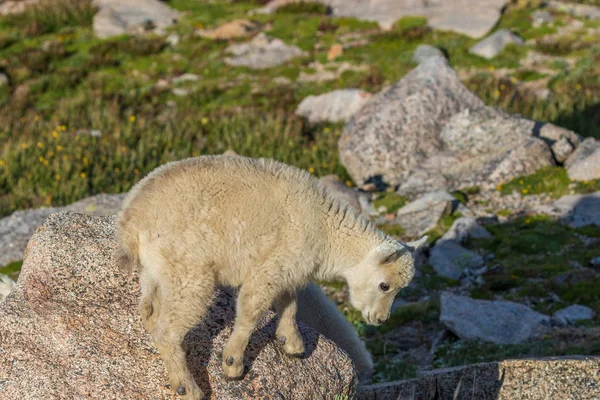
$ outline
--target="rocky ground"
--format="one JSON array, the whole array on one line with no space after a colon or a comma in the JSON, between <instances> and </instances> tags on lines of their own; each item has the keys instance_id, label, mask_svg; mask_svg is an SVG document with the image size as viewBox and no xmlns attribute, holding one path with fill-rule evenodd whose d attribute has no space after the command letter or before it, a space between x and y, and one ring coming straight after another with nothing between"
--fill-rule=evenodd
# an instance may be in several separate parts
<instances>
[{"instance_id":1,"label":"rocky ground","mask_svg":"<svg viewBox=\"0 0 600 400\"><path fill-rule=\"evenodd\" d=\"M429 245L422 254L416 279L398 296L390 321L378 328L366 326L349 304L343 283L320 282L365 340L377 364L373 383L416 377L432 369L513 358L600 354L600 142L600 4L593 2L484 1L467 7L477 24L465 32L461 7L428 5L406 12L403 2L381 1L366 10L350 2L237 1L124 1L44 0L36 4L6 1L0 5L0 51L0 126L0 264L0 272L17 280L27 240L50 213L63 208L103 216L117 211L123 195L136 181L161 163L189 156L234 151L241 155L272 157L303 168L320 177L339 196L361 210L387 233L405 241L429 234ZM0 281L0 299L13 289L10 279ZM101 192L115 195L88 198Z\"/></svg>"}]
</instances>

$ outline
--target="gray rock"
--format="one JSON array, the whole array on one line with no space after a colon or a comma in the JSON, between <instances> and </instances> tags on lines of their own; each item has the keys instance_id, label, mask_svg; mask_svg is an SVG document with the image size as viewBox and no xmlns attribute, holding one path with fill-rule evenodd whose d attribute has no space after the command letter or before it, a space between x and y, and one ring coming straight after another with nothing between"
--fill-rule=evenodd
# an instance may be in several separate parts
<instances>
[{"instance_id":1,"label":"gray rock","mask_svg":"<svg viewBox=\"0 0 600 400\"><path fill-rule=\"evenodd\" d=\"M464 269L476 269L483 266L484 262L483 258L479 255L461 246L455 242L450 240L448 241L438 241L431 251L429 261L437 275L450 279L459 280L463 274Z\"/></svg>"},{"instance_id":2,"label":"gray rock","mask_svg":"<svg viewBox=\"0 0 600 400\"><path fill-rule=\"evenodd\" d=\"M457 75L443 58L435 57L426 60L390 88L373 96L369 102L351 118L346 126L338 144L341 160L355 182L361 184L370 179L378 177L393 185L398 185L409 172L423 164L429 157L441 151L439 133L444 124L456 113L466 108L477 108L483 106L483 102L462 85Z\"/></svg>"},{"instance_id":3,"label":"gray rock","mask_svg":"<svg viewBox=\"0 0 600 400\"><path fill-rule=\"evenodd\" d=\"M76 135L80 135L96 137L100 137L102 136L102 132L100 130L94 129L80 129L75 132Z\"/></svg>"},{"instance_id":4,"label":"gray rock","mask_svg":"<svg viewBox=\"0 0 600 400\"><path fill-rule=\"evenodd\" d=\"M13 1L9 0L7 1L0 1L0 16L19 14L23 13L26 9L28 7L38 4L41 0L17 0Z\"/></svg>"},{"instance_id":5,"label":"gray rock","mask_svg":"<svg viewBox=\"0 0 600 400\"><path fill-rule=\"evenodd\" d=\"M589 225L593 225L600 226L600 191L595 193L580 195L566 195L557 200L549 206L540 206L535 209L536 212L550 215L558 219L561 223L577 228Z\"/></svg>"},{"instance_id":6,"label":"gray rock","mask_svg":"<svg viewBox=\"0 0 600 400\"><path fill-rule=\"evenodd\" d=\"M565 163L569 177L572 180L580 181L600 179L600 141L598 141L593 138L588 138L581 143L577 149L570 156Z\"/></svg>"},{"instance_id":7,"label":"gray rock","mask_svg":"<svg viewBox=\"0 0 600 400\"><path fill-rule=\"evenodd\" d=\"M427 194L399 209L396 215L396 222L403 227L407 235L413 237L419 237L436 227L438 222L443 216L452 212L458 206L458 201L451 195L444 191L435 191Z\"/></svg>"},{"instance_id":8,"label":"gray rock","mask_svg":"<svg viewBox=\"0 0 600 400\"><path fill-rule=\"evenodd\" d=\"M357 89L342 89L332 91L321 95L315 96L311 95L303 99L296 110L296 114L306 118L312 123L327 121L332 122L342 122L347 120L364 106L371 97L370 93Z\"/></svg>"},{"instance_id":9,"label":"gray rock","mask_svg":"<svg viewBox=\"0 0 600 400\"><path fill-rule=\"evenodd\" d=\"M589 19L600 19L600 7L589 5L584 4L570 3L559 1L548 1L548 8L556 10L566 12L573 16L578 17Z\"/></svg>"},{"instance_id":10,"label":"gray rock","mask_svg":"<svg viewBox=\"0 0 600 400\"><path fill-rule=\"evenodd\" d=\"M101 194L84 199L65 207L42 208L27 210L17 211L7 217L0 219L0 267L14 261L22 260L25 249L30 238L36 230L46 219L50 214L66 210L95 215L108 215L117 213L120 209L124 194L111 195Z\"/></svg>"},{"instance_id":11,"label":"gray rock","mask_svg":"<svg viewBox=\"0 0 600 400\"><path fill-rule=\"evenodd\" d=\"M319 179L327 187L334 197L341 201L342 203L347 204L356 209L364 213L370 214L372 209L369 199L367 194L358 191L347 186L335 175L327 175Z\"/></svg>"},{"instance_id":12,"label":"gray rock","mask_svg":"<svg viewBox=\"0 0 600 400\"><path fill-rule=\"evenodd\" d=\"M117 246L113 217L95 217L72 213L60 213L51 215L31 239L17 288L0 307L0 326L2 333L2 352L0 363L2 399L49 399L53 398L92 399L122 398L157 399L173 399L177 397L169 386L164 365L139 317L138 308L140 296L139 278L135 275L128 276L120 270L114 259ZM351 358L332 342L299 321L299 329L310 356L302 358L289 358L274 339L276 316L270 311L262 317L248 344L245 363L249 370L243 379L231 382L225 379L221 366L221 352L232 331L235 315L235 294L230 290L216 290L213 302L202 323L189 331L184 340L191 372L199 386L212 398L221 399L332 398L336 395L352 398L358 382Z\"/></svg>"},{"instance_id":13,"label":"gray rock","mask_svg":"<svg viewBox=\"0 0 600 400\"><path fill-rule=\"evenodd\" d=\"M493 237L485 228L478 224L475 218L465 217L461 217L454 221L452 227L438 240L443 241L453 241L459 244L465 244L469 238L481 238L488 239Z\"/></svg>"},{"instance_id":14,"label":"gray rock","mask_svg":"<svg viewBox=\"0 0 600 400\"><path fill-rule=\"evenodd\" d=\"M9 84L8 76L6 74L2 73L0 73L0 87L1 87L5 86Z\"/></svg>"},{"instance_id":15,"label":"gray rock","mask_svg":"<svg viewBox=\"0 0 600 400\"><path fill-rule=\"evenodd\" d=\"M198 75L190 73L186 73L172 79L173 83L177 85L180 84L188 82L195 82L199 80L200 78Z\"/></svg>"},{"instance_id":16,"label":"gray rock","mask_svg":"<svg viewBox=\"0 0 600 400\"><path fill-rule=\"evenodd\" d=\"M127 33L134 34L142 33L151 31L158 32L162 32L166 28L176 23L180 16L179 12L174 10L164 3L158 0L94 0L93 4L100 9L93 19L93 27L95 35L100 38L106 38Z\"/></svg>"},{"instance_id":17,"label":"gray rock","mask_svg":"<svg viewBox=\"0 0 600 400\"><path fill-rule=\"evenodd\" d=\"M440 319L443 324L463 340L478 340L500 344L518 344L541 333L549 323L549 317L541 314L524 305L508 301L499 301L477 300L444 292L441 296L441 314Z\"/></svg>"},{"instance_id":18,"label":"gray rock","mask_svg":"<svg viewBox=\"0 0 600 400\"><path fill-rule=\"evenodd\" d=\"M464 110L454 115L441 131L440 139L445 149L455 155L460 160L437 171L444 174L451 183L450 188L457 188L476 185L485 188L490 188L520 175L532 174L542 167L555 165L554 157L545 139L537 138L536 122L508 114L494 108L485 107L474 110Z\"/></svg>"},{"instance_id":19,"label":"gray rock","mask_svg":"<svg viewBox=\"0 0 600 400\"><path fill-rule=\"evenodd\" d=\"M554 19L552 15L549 11L545 10L535 10L531 15L533 22L534 27L538 27L543 25L544 24L553 24L554 20Z\"/></svg>"},{"instance_id":20,"label":"gray rock","mask_svg":"<svg viewBox=\"0 0 600 400\"><path fill-rule=\"evenodd\" d=\"M181 39L180 35L176 33L172 33L165 38L166 42L170 44L169 45L173 47L178 45Z\"/></svg>"},{"instance_id":21,"label":"gray rock","mask_svg":"<svg viewBox=\"0 0 600 400\"><path fill-rule=\"evenodd\" d=\"M553 320L560 325L567 325L577 321L593 319L596 313L590 308L585 306L575 304L577 305L572 305L557 311L553 314Z\"/></svg>"},{"instance_id":22,"label":"gray rock","mask_svg":"<svg viewBox=\"0 0 600 400\"><path fill-rule=\"evenodd\" d=\"M522 38L508 30L502 29L479 42L470 48L469 52L484 58L489 59L496 57L509 44L513 43L519 45L525 44Z\"/></svg>"},{"instance_id":23,"label":"gray rock","mask_svg":"<svg viewBox=\"0 0 600 400\"><path fill-rule=\"evenodd\" d=\"M8 276L3 274L0 274L0 303L4 301L8 295L14 291L16 287L16 283Z\"/></svg>"},{"instance_id":24,"label":"gray rock","mask_svg":"<svg viewBox=\"0 0 600 400\"><path fill-rule=\"evenodd\" d=\"M599 256L592 258L590 261L590 266L595 269L600 270L600 256Z\"/></svg>"},{"instance_id":25,"label":"gray rock","mask_svg":"<svg viewBox=\"0 0 600 400\"><path fill-rule=\"evenodd\" d=\"M407 0L320 0L319 2L328 5L335 16L350 17L376 22L384 29L390 29L398 19L408 16L421 16L427 18L429 25L436 29L457 32L474 38L478 38L486 34L497 22L507 1L503 0L468 0L452 1L430 0L423 1ZM286 0L273 0L262 9L255 11L261 13L272 13L280 6L294 1Z\"/></svg>"},{"instance_id":26,"label":"gray rock","mask_svg":"<svg viewBox=\"0 0 600 400\"><path fill-rule=\"evenodd\" d=\"M445 58L445 54L438 48L430 45L422 44L418 46L413 55L413 61L418 64L429 58L434 57L440 57Z\"/></svg>"},{"instance_id":27,"label":"gray rock","mask_svg":"<svg viewBox=\"0 0 600 400\"><path fill-rule=\"evenodd\" d=\"M287 61L305 54L302 50L295 46L287 45L281 40L268 37L262 32L257 35L248 43L234 44L228 47L226 51L232 55L224 59L226 63L233 66L243 66L256 69L264 69L274 67L282 64Z\"/></svg>"},{"instance_id":28,"label":"gray rock","mask_svg":"<svg viewBox=\"0 0 600 400\"><path fill-rule=\"evenodd\" d=\"M600 395L600 357L588 356L567 356L562 357L513 359L489 363L484 363L426 371L421 371L418 378L360 386L356 399L361 400L402 399L474 400L525 399L533 400L564 399L597 400Z\"/></svg>"}]
</instances>

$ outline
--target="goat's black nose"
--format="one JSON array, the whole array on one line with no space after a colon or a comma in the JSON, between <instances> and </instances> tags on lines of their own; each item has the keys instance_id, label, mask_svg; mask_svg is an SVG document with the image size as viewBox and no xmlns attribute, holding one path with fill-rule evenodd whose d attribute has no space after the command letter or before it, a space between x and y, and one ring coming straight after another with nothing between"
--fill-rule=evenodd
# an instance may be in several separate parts
<instances>
[{"instance_id":1,"label":"goat's black nose","mask_svg":"<svg viewBox=\"0 0 600 400\"><path fill-rule=\"evenodd\" d=\"M383 320L379 318L378 317L377 322L378 324L382 324L383 322Z\"/></svg>"}]
</instances>

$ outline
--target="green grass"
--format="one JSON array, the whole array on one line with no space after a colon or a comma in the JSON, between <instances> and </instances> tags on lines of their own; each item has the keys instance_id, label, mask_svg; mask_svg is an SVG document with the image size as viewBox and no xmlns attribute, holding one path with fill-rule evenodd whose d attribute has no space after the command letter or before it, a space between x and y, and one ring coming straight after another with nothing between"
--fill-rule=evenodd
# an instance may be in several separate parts
<instances>
[{"instance_id":1,"label":"green grass","mask_svg":"<svg viewBox=\"0 0 600 400\"><path fill-rule=\"evenodd\" d=\"M0 274L8 275L10 277L14 280L17 280L18 276L20 273L23 263L22 259L21 261L16 261L8 264L2 267L0 267Z\"/></svg>"},{"instance_id":2,"label":"green grass","mask_svg":"<svg viewBox=\"0 0 600 400\"><path fill-rule=\"evenodd\" d=\"M377 209L382 206L386 208L386 213L394 213L405 205L407 201L406 197L389 192L385 192L380 195L379 198L373 201L373 206Z\"/></svg>"},{"instance_id":3,"label":"green grass","mask_svg":"<svg viewBox=\"0 0 600 400\"><path fill-rule=\"evenodd\" d=\"M545 193L552 197L557 198L570 193L571 191L570 185L572 184L565 169L561 167L544 167L534 174L526 176L518 177L498 187L503 195L507 195L516 192L524 196ZM597 179L592 181L576 182L573 191L577 193L588 193L600 190L600 183Z\"/></svg>"},{"instance_id":4,"label":"green grass","mask_svg":"<svg viewBox=\"0 0 600 400\"><path fill-rule=\"evenodd\" d=\"M386 333L401 325L417 320L423 322L437 320L440 312L440 307L439 302L435 301L410 303L399 307L391 313L390 318L382 325L377 328L378 331L382 333Z\"/></svg>"},{"instance_id":5,"label":"green grass","mask_svg":"<svg viewBox=\"0 0 600 400\"><path fill-rule=\"evenodd\" d=\"M93 16L97 13L97 8L93 6L91 0L44 0L40 3L26 8L24 13L11 16L9 20L13 26L23 30L24 36L38 36L50 33L58 32L70 27L87 27L92 25Z\"/></svg>"}]
</instances>

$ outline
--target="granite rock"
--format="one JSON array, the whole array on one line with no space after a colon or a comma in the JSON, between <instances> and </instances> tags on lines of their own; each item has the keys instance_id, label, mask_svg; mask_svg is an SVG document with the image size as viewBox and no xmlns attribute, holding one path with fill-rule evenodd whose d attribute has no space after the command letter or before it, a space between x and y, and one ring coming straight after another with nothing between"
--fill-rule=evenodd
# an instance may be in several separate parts
<instances>
[{"instance_id":1,"label":"granite rock","mask_svg":"<svg viewBox=\"0 0 600 400\"><path fill-rule=\"evenodd\" d=\"M224 60L228 65L237 66L242 66L255 69L264 69L274 67L282 64L294 58L301 56L305 54L302 50L295 46L285 44L282 40L269 37L261 32L253 38L250 42L230 45L225 51L231 55Z\"/></svg>"},{"instance_id":2,"label":"granite rock","mask_svg":"<svg viewBox=\"0 0 600 400\"><path fill-rule=\"evenodd\" d=\"M0 307L0 331L2 335L2 353L0 367L2 397L30 399L57 398L78 398L111 399L116 398L173 399L178 398L167 384L168 378L162 361L138 317L139 287L136 276L126 277L115 264L114 255L117 244L114 234L114 217L95 217L61 211L50 216L30 241L17 288ZM245 363L249 369L242 381L226 381L222 372L220 354L233 326L235 297L231 291L218 290L205 322L189 332L185 339L190 370L209 399L281 399L332 398L337 394L351 397L358 381L349 357L326 338L300 323L299 327L309 355L302 359L288 357L274 341L275 317L271 312L262 319L248 346Z\"/></svg>"},{"instance_id":3,"label":"granite rock","mask_svg":"<svg viewBox=\"0 0 600 400\"><path fill-rule=\"evenodd\" d=\"M303 99L296 110L296 114L306 118L312 123L325 122L323 121L334 122L342 122L347 120L364 106L371 97L370 93L357 89L340 89L316 96L311 95Z\"/></svg>"}]
</instances>

